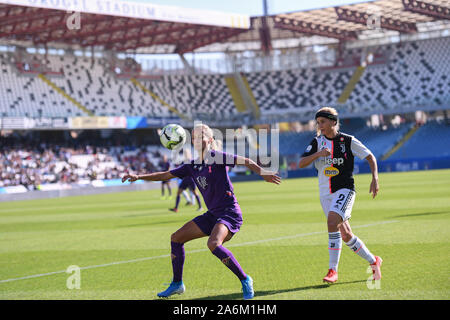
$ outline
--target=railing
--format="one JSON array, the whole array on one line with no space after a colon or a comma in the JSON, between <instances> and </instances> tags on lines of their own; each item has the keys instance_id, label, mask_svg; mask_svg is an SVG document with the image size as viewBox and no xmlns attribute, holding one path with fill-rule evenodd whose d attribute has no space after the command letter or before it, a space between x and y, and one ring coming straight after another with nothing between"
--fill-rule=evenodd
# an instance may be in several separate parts
<instances>
[{"instance_id":1,"label":"railing","mask_svg":"<svg viewBox=\"0 0 450 320\"><path fill-rule=\"evenodd\" d=\"M234 57L226 56L222 58L211 59L195 58L188 60L189 65L194 69L196 74L228 74L238 72L242 72L247 73L254 72L277 71L316 67L325 67L334 65L336 54L334 50L329 49L319 52L315 52L311 51L288 54L278 54L270 56L246 57ZM141 64L143 73L155 75L185 75L192 74L192 71L185 69L181 60L167 59L153 59L143 56L136 56L136 60Z\"/></svg>"}]
</instances>

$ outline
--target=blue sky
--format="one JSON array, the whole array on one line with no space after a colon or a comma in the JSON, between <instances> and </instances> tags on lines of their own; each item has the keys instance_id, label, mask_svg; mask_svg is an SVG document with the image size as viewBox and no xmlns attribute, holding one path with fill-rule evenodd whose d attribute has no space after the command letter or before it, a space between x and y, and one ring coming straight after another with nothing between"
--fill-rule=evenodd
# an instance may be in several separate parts
<instances>
[{"instance_id":1,"label":"blue sky","mask_svg":"<svg viewBox=\"0 0 450 320\"><path fill-rule=\"evenodd\" d=\"M246 14L250 16L258 16L263 14L263 0L179 0L124 0L122 1L141 2L163 5L183 7L198 9L213 10L234 13ZM363 2L369 2L370 0L361 1L361 0L317 0L310 1L304 0L267 0L269 10L269 14L274 14L328 7Z\"/></svg>"}]
</instances>

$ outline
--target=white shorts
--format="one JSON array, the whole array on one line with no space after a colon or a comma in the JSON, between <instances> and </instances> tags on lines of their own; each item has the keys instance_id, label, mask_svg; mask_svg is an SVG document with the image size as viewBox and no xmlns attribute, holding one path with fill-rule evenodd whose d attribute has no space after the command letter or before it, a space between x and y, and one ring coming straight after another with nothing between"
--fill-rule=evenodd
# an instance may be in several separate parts
<instances>
[{"instance_id":1,"label":"white shorts","mask_svg":"<svg viewBox=\"0 0 450 320\"><path fill-rule=\"evenodd\" d=\"M331 211L338 213L342 217L343 221L350 219L351 215L352 208L355 200L356 194L355 192L349 189L340 189L334 193L326 195L321 196L320 199L321 204L326 217L328 217L328 213Z\"/></svg>"}]
</instances>

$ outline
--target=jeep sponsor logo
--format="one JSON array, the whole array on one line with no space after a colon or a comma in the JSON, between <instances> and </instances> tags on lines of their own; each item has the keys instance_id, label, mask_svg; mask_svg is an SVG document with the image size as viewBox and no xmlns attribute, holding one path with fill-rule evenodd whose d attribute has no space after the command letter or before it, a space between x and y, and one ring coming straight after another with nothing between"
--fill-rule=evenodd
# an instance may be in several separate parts
<instances>
[{"instance_id":1,"label":"jeep sponsor logo","mask_svg":"<svg viewBox=\"0 0 450 320\"><path fill-rule=\"evenodd\" d=\"M331 164L336 165L336 164L338 165L342 165L344 162L344 158L327 158L325 159L324 160L326 165L333 165Z\"/></svg>"},{"instance_id":2,"label":"jeep sponsor logo","mask_svg":"<svg viewBox=\"0 0 450 320\"><path fill-rule=\"evenodd\" d=\"M328 177L333 177L338 175L339 174L339 170L337 168L333 167L328 167L324 169L324 175Z\"/></svg>"}]
</instances>

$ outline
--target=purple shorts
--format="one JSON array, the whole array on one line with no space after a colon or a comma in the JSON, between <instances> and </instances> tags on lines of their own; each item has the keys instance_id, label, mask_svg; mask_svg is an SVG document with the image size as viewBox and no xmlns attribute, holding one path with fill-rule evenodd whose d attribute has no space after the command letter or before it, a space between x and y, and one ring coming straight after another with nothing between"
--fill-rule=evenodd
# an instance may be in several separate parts
<instances>
[{"instance_id":1,"label":"purple shorts","mask_svg":"<svg viewBox=\"0 0 450 320\"><path fill-rule=\"evenodd\" d=\"M238 232L243 222L242 215L241 213L231 209L225 209L222 213L218 215L214 215L209 211L203 214L198 216L193 219L194 223L201 229L201 231L207 235L211 234L212 230L217 223L221 223L228 227L230 232L234 234Z\"/></svg>"},{"instance_id":2,"label":"purple shorts","mask_svg":"<svg viewBox=\"0 0 450 320\"><path fill-rule=\"evenodd\" d=\"M189 188L191 191L195 190L196 186L192 178L188 177L190 178L184 178L181 182L179 186L179 190L180 189L184 190Z\"/></svg>"}]
</instances>

